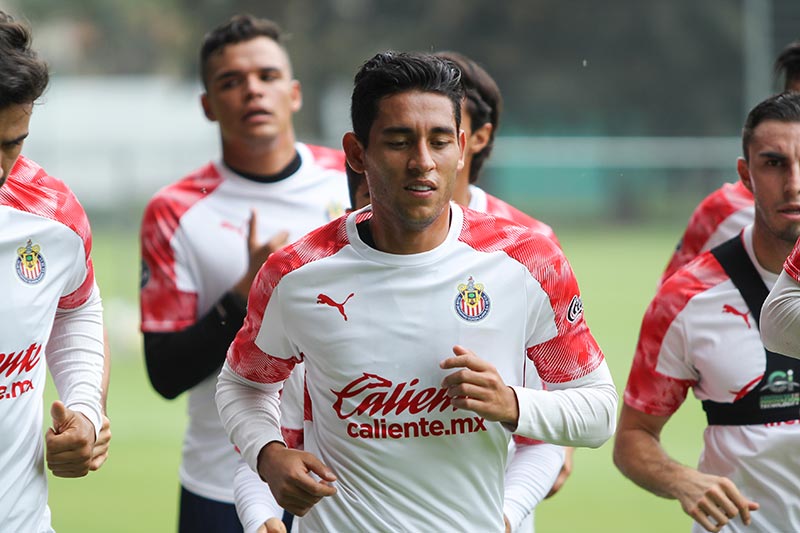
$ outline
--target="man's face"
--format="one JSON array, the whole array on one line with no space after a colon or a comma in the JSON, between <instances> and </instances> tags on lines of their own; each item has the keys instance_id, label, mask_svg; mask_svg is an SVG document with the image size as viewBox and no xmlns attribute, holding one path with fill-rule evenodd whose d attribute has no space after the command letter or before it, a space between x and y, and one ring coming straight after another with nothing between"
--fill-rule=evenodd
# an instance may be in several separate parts
<instances>
[{"instance_id":1,"label":"man's face","mask_svg":"<svg viewBox=\"0 0 800 533\"><path fill-rule=\"evenodd\" d=\"M759 226L772 236L787 243L794 244L800 234L800 123L769 120L758 125L755 129L748 150L749 162L739 159L739 172L745 184L754 193L756 217Z\"/></svg>"},{"instance_id":2,"label":"man's face","mask_svg":"<svg viewBox=\"0 0 800 533\"><path fill-rule=\"evenodd\" d=\"M452 101L441 94L417 91L409 91L385 97L379 101L377 116L370 129L368 148L363 151L362 160L374 213L399 231L421 231L449 212L446 208L451 199L457 173L463 166L463 153L464 135L457 130Z\"/></svg>"},{"instance_id":3,"label":"man's face","mask_svg":"<svg viewBox=\"0 0 800 533\"><path fill-rule=\"evenodd\" d=\"M302 101L299 83L293 79L288 57L283 49L274 41L266 37L258 37L248 41L227 45L210 56L207 63L207 91L202 98L203 107L208 119L219 123L222 137L225 142L274 140L284 134L293 137L292 114L300 109Z\"/></svg>"},{"instance_id":4,"label":"man's face","mask_svg":"<svg viewBox=\"0 0 800 533\"><path fill-rule=\"evenodd\" d=\"M30 119L33 105L29 103L12 105L0 110L0 168L2 172L0 176L0 187L4 184L22 149L24 139L28 136Z\"/></svg>"}]
</instances>

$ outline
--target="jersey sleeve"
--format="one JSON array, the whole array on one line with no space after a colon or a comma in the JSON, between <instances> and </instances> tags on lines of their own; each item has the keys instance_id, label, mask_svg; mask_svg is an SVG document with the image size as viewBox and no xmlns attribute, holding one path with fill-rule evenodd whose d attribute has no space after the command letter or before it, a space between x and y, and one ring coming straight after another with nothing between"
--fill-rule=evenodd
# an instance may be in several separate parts
<instances>
[{"instance_id":1,"label":"jersey sleeve","mask_svg":"<svg viewBox=\"0 0 800 533\"><path fill-rule=\"evenodd\" d=\"M534 325L528 340L527 355L533 361L542 380L546 383L562 383L574 380L590 374L604 361L604 355L585 322L581 297L577 281L567 260L558 246L551 240L538 236L534 243L535 253L528 258L524 250L517 250L513 252L522 256L532 275L529 283L534 286L529 290L529 294L542 296L532 297L529 307L530 323Z\"/></svg>"},{"instance_id":2,"label":"jersey sleeve","mask_svg":"<svg viewBox=\"0 0 800 533\"><path fill-rule=\"evenodd\" d=\"M79 238L80 246L76 247L76 255L73 262L74 267L71 279L59 301L58 308L63 309L74 309L83 305L92 294L95 286L95 281L93 265L91 257L92 237L88 218L83 208L73 193L62 182L54 181L55 185L61 188L59 196L62 200L59 205L57 213L58 219L73 230Z\"/></svg>"},{"instance_id":3,"label":"jersey sleeve","mask_svg":"<svg viewBox=\"0 0 800 533\"><path fill-rule=\"evenodd\" d=\"M669 416L677 410L686 398L689 388L697 382L698 374L691 363L685 326L680 315L693 296L704 287L687 269L681 269L660 289L648 307L642 320L639 337L624 396L625 403L631 407L648 414L659 416Z\"/></svg>"},{"instance_id":4,"label":"jersey sleeve","mask_svg":"<svg viewBox=\"0 0 800 533\"><path fill-rule=\"evenodd\" d=\"M770 351L791 357L800 358L800 281L785 269L779 276L763 305L760 320L760 329L761 337L765 347Z\"/></svg>"},{"instance_id":5,"label":"jersey sleeve","mask_svg":"<svg viewBox=\"0 0 800 533\"><path fill-rule=\"evenodd\" d=\"M148 204L143 217L140 239L142 262L142 275L140 295L141 315L141 329L145 332L168 332L181 330L193 324L197 318L197 292L178 287L178 270L186 259L180 256L181 251L174 241L179 227L180 215L178 206L167 197L159 194Z\"/></svg>"}]
</instances>

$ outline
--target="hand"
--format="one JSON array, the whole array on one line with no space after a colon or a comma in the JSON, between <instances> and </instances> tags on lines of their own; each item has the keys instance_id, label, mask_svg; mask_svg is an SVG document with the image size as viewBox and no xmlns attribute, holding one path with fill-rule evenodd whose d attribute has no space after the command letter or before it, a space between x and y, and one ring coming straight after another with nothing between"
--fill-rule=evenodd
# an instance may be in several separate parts
<instances>
[{"instance_id":1,"label":"hand","mask_svg":"<svg viewBox=\"0 0 800 533\"><path fill-rule=\"evenodd\" d=\"M56 477L81 477L86 475L89 471L93 454L93 446L95 442L95 430L93 424L82 414L67 408L62 402L56 401L52 404L51 411L53 427L48 429L45 440L46 444L46 458L48 467Z\"/></svg>"},{"instance_id":2,"label":"hand","mask_svg":"<svg viewBox=\"0 0 800 533\"><path fill-rule=\"evenodd\" d=\"M490 421L498 421L516 427L519 416L519 410L515 393L512 388L506 385L495 367L465 348L457 345L453 349L455 356L442 361L439 366L443 369L463 368L450 374L443 379L441 386L445 388L455 407L472 411Z\"/></svg>"},{"instance_id":3,"label":"hand","mask_svg":"<svg viewBox=\"0 0 800 533\"><path fill-rule=\"evenodd\" d=\"M253 281L259 270L270 254L278 250L287 244L289 235L288 231L281 231L272 236L270 240L264 244L259 244L257 236L257 215L255 210L253 210L249 221L248 234L248 243L249 263L247 272L237 283L232 289L243 297L247 298Z\"/></svg>"},{"instance_id":4,"label":"hand","mask_svg":"<svg viewBox=\"0 0 800 533\"><path fill-rule=\"evenodd\" d=\"M278 442L271 442L262 448L258 457L258 472L262 479L267 482L278 504L286 510L298 516L303 516L318 502L324 497L336 494L337 490L330 484L336 481L336 477L331 470L312 454L304 451L288 449L282 444ZM316 474L322 481L317 481L312 474Z\"/></svg>"},{"instance_id":5,"label":"hand","mask_svg":"<svg viewBox=\"0 0 800 533\"><path fill-rule=\"evenodd\" d=\"M110 441L112 435L110 429L110 421L107 416L103 415L103 423L97 439L93 447L90 468L91 471L96 471L104 464L107 459Z\"/></svg>"},{"instance_id":6,"label":"hand","mask_svg":"<svg viewBox=\"0 0 800 533\"><path fill-rule=\"evenodd\" d=\"M690 479L686 479L676 491L676 495L684 511L707 530L711 532L717 532L737 515L741 515L741 519L744 525L749 525L751 521L750 512L758 509L760 505L743 496L733 482L726 478L694 471L694 475Z\"/></svg>"},{"instance_id":7,"label":"hand","mask_svg":"<svg viewBox=\"0 0 800 533\"><path fill-rule=\"evenodd\" d=\"M257 533L287 533L285 525L281 519L273 517L269 519L257 529Z\"/></svg>"},{"instance_id":8,"label":"hand","mask_svg":"<svg viewBox=\"0 0 800 533\"><path fill-rule=\"evenodd\" d=\"M565 459L561 469L552 487L545 498L549 498L556 494L562 487L571 474L573 467L573 457L575 449L572 447L565 447Z\"/></svg>"}]
</instances>

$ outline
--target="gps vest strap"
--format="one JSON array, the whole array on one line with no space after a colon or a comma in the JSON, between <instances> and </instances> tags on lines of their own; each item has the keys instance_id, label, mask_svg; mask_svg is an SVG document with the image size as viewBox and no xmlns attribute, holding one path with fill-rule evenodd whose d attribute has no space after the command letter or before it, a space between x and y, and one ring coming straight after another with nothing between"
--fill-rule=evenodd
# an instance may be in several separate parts
<instances>
[{"instance_id":1,"label":"gps vest strap","mask_svg":"<svg viewBox=\"0 0 800 533\"><path fill-rule=\"evenodd\" d=\"M742 398L732 403L725 403L706 400L702 402L709 425L749 425L800 419L800 384L794 381L794 375L800 376L800 360L774 353L765 349L767 365L762 380ZM728 275L744 299L758 327L761 309L769 292L744 247L741 236L737 236L714 248L711 252ZM734 360L729 364L737 364Z\"/></svg>"}]
</instances>

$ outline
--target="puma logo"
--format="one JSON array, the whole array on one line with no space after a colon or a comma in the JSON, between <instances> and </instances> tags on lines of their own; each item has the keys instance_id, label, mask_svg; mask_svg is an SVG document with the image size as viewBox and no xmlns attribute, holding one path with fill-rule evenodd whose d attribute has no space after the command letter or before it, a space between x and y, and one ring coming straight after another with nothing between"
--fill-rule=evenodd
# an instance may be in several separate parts
<instances>
[{"instance_id":1,"label":"puma logo","mask_svg":"<svg viewBox=\"0 0 800 533\"><path fill-rule=\"evenodd\" d=\"M320 293L317 298L317 304L324 304L329 306L334 307L338 310L343 317L346 322L348 319L344 309L344 306L350 298L354 296L354 293L350 293L347 297L341 304L334 301L328 296L324 294Z\"/></svg>"},{"instance_id":2,"label":"puma logo","mask_svg":"<svg viewBox=\"0 0 800 533\"><path fill-rule=\"evenodd\" d=\"M726 304L723 307L723 313L727 313L742 317L746 324L749 330L751 327L749 320L748 312L746 311L743 313L739 311L730 305Z\"/></svg>"}]
</instances>

